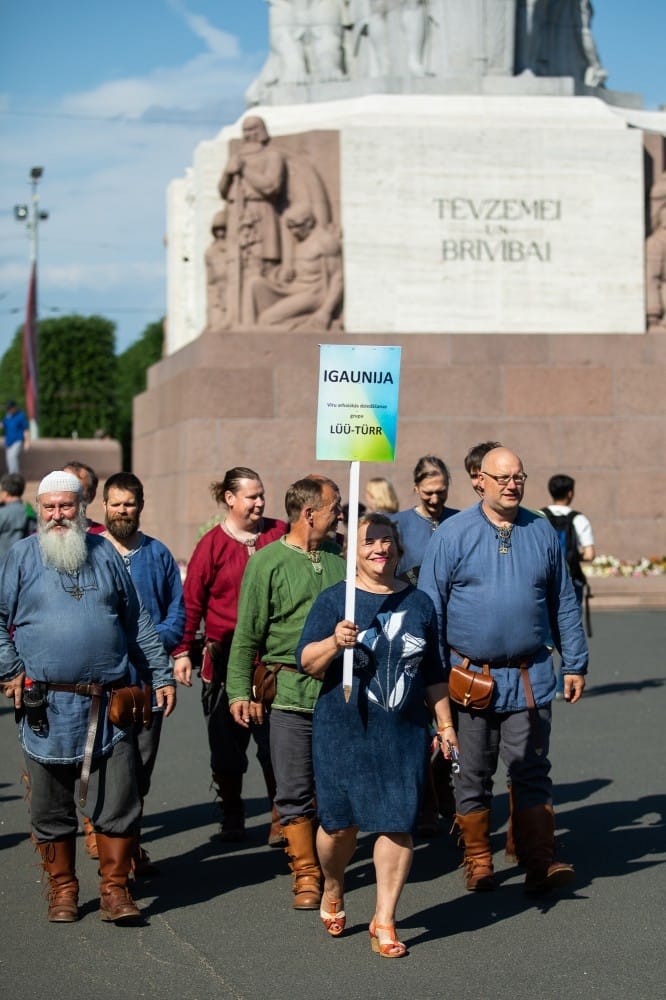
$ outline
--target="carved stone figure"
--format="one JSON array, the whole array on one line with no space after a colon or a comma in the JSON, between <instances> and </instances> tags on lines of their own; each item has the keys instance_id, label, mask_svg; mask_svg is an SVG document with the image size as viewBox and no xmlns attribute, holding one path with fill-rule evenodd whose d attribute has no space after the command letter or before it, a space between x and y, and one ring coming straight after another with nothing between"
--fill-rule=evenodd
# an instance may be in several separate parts
<instances>
[{"instance_id":1,"label":"carved stone figure","mask_svg":"<svg viewBox=\"0 0 666 1000\"><path fill-rule=\"evenodd\" d=\"M492 75L511 76L514 72L516 20L516 0L430 0L430 16L432 24L435 59L434 71L436 76L474 78Z\"/></svg>"},{"instance_id":2,"label":"carved stone figure","mask_svg":"<svg viewBox=\"0 0 666 1000\"><path fill-rule=\"evenodd\" d=\"M304 83L307 79L307 70L304 45L305 29L303 11L305 0L265 0L269 5L269 55L259 75L246 92L247 105L262 103L269 89L279 84L294 83Z\"/></svg>"},{"instance_id":3,"label":"carved stone figure","mask_svg":"<svg viewBox=\"0 0 666 1000\"><path fill-rule=\"evenodd\" d=\"M350 0L350 15L352 35L352 58L358 62L358 75L373 78L404 75L405 71L410 75L421 77L426 75L425 62L425 51L428 20L428 0ZM364 47L367 55L364 60Z\"/></svg>"},{"instance_id":4,"label":"carved stone figure","mask_svg":"<svg viewBox=\"0 0 666 1000\"><path fill-rule=\"evenodd\" d=\"M591 24L593 13L593 8L590 0L579 0L580 29L581 33L581 45L587 61L584 77L585 84L589 86L603 86L609 73L602 67L596 44L592 35Z\"/></svg>"},{"instance_id":5,"label":"carved stone figure","mask_svg":"<svg viewBox=\"0 0 666 1000\"><path fill-rule=\"evenodd\" d=\"M343 79L346 74L343 52L343 34L345 18L345 6L343 0L310 0L308 15L307 50L310 78L315 81L334 81Z\"/></svg>"},{"instance_id":6,"label":"carved stone figure","mask_svg":"<svg viewBox=\"0 0 666 1000\"><path fill-rule=\"evenodd\" d=\"M536 75L543 75L546 69L545 58L543 48L548 0L519 0L517 13L516 44L516 73L530 72Z\"/></svg>"},{"instance_id":7,"label":"carved stone figure","mask_svg":"<svg viewBox=\"0 0 666 1000\"><path fill-rule=\"evenodd\" d=\"M262 273L282 260L278 208L286 185L286 164L284 156L270 144L270 139L263 120L258 117L247 117L242 124L243 138L239 152L230 156L219 183L219 190L227 205L228 232L238 250L234 255L230 253L227 309L229 320L245 322L248 316L241 292L249 276Z\"/></svg>"},{"instance_id":8,"label":"carved stone figure","mask_svg":"<svg viewBox=\"0 0 666 1000\"><path fill-rule=\"evenodd\" d=\"M602 86L607 76L607 71L602 67L591 29L593 10L590 0L542 0L546 5L539 21L541 39L535 39L534 45L538 47L537 63L539 75L550 76L570 76L580 83L590 86Z\"/></svg>"},{"instance_id":9,"label":"carved stone figure","mask_svg":"<svg viewBox=\"0 0 666 1000\"><path fill-rule=\"evenodd\" d=\"M224 329L228 326L226 300L228 277L227 236L227 224L226 211L222 210L215 214L211 227L211 232L214 238L205 253L205 262L207 281L207 329L212 330Z\"/></svg>"},{"instance_id":10,"label":"carved stone figure","mask_svg":"<svg viewBox=\"0 0 666 1000\"><path fill-rule=\"evenodd\" d=\"M344 0L265 0L269 5L269 31L270 53L258 77L245 94L249 105L264 101L271 88L279 84L289 85L338 80L345 78L343 46L343 34L345 18Z\"/></svg>"},{"instance_id":11,"label":"carved stone figure","mask_svg":"<svg viewBox=\"0 0 666 1000\"><path fill-rule=\"evenodd\" d=\"M666 332L666 197L656 204L653 221L653 230L646 242L646 304L647 324L649 332Z\"/></svg>"},{"instance_id":12,"label":"carved stone figure","mask_svg":"<svg viewBox=\"0 0 666 1000\"><path fill-rule=\"evenodd\" d=\"M340 239L330 228L318 224L309 204L300 203L292 206L285 211L286 226L294 241L294 246L283 266L270 275L252 278L250 284L254 322L259 326L274 326L289 330L295 330L304 327L315 330L329 330L342 299L343 283Z\"/></svg>"},{"instance_id":13,"label":"carved stone figure","mask_svg":"<svg viewBox=\"0 0 666 1000\"><path fill-rule=\"evenodd\" d=\"M422 76L426 75L425 62L425 51L428 19L427 14L427 0L404 0L401 6L402 22L405 33L405 43L407 55L408 71L412 76Z\"/></svg>"}]
</instances>

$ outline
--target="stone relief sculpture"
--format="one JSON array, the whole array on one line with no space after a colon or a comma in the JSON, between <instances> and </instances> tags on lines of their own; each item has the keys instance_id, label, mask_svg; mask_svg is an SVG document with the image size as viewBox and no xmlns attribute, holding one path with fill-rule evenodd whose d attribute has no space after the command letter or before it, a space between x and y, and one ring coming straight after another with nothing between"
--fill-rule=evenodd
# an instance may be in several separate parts
<instances>
[{"instance_id":1,"label":"stone relief sculpture","mask_svg":"<svg viewBox=\"0 0 666 1000\"><path fill-rule=\"evenodd\" d=\"M651 190L651 213L652 231L646 241L646 315L648 332L666 332L666 173L663 173Z\"/></svg>"},{"instance_id":2,"label":"stone relief sculpture","mask_svg":"<svg viewBox=\"0 0 666 1000\"><path fill-rule=\"evenodd\" d=\"M290 330L304 328L323 331L329 329L342 300L343 284L340 238L331 229L318 223L308 203L298 203L285 210L286 227L296 243L286 257L285 264L267 276L251 278L250 287L254 322L259 326L278 326Z\"/></svg>"},{"instance_id":3,"label":"stone relief sculpture","mask_svg":"<svg viewBox=\"0 0 666 1000\"><path fill-rule=\"evenodd\" d=\"M243 302L242 292L251 276L264 274L267 269L279 263L282 257L279 218L279 205L286 188L286 163L283 155L272 146L263 119L249 116L242 123L242 141L240 151L231 155L225 167L219 183L219 191L227 206L229 258L227 309L230 322L244 322L248 316L247 304Z\"/></svg>"},{"instance_id":4,"label":"stone relief sculpture","mask_svg":"<svg viewBox=\"0 0 666 1000\"><path fill-rule=\"evenodd\" d=\"M226 210L221 210L215 214L211 227L211 232L213 240L205 252L205 261L207 284L207 329L223 329L228 326L226 298L227 298L228 269L227 248L227 223Z\"/></svg>"},{"instance_id":5,"label":"stone relief sculpture","mask_svg":"<svg viewBox=\"0 0 666 1000\"><path fill-rule=\"evenodd\" d=\"M262 118L251 116L242 121L242 138L237 151L231 151L218 186L226 208L214 216L212 230L215 239L206 252L209 329L225 329L235 324L242 327L277 326L288 330L301 328L328 329L339 314L342 296L341 236L333 224L330 198L320 175L308 157L282 151L273 144Z\"/></svg>"}]
</instances>

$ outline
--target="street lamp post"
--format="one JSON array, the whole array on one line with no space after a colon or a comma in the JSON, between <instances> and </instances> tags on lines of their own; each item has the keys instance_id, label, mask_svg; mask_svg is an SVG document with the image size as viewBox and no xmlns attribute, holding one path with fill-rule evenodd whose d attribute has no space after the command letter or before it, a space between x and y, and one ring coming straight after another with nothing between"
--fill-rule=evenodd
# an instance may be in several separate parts
<instances>
[{"instance_id":1,"label":"street lamp post","mask_svg":"<svg viewBox=\"0 0 666 1000\"><path fill-rule=\"evenodd\" d=\"M30 170L31 198L30 205L14 205L14 215L17 221L25 222L29 238L30 278L24 332L24 384L32 439L38 438L37 408L38 392L38 337L37 324L38 320L37 277L39 249L39 223L48 219L48 212L39 209L39 198L38 185L43 173L43 166L34 166Z\"/></svg>"}]
</instances>

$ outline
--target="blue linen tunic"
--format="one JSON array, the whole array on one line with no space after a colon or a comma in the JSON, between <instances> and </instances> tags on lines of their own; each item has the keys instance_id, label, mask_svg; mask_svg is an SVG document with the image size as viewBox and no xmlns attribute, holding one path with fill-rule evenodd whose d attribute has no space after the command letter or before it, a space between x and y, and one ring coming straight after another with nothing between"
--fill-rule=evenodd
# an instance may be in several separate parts
<instances>
[{"instance_id":1,"label":"blue linen tunic","mask_svg":"<svg viewBox=\"0 0 666 1000\"><path fill-rule=\"evenodd\" d=\"M88 557L77 576L59 572L43 563L37 535L16 543L0 565L0 680L10 680L24 671L32 680L56 683L108 683L129 679L129 658L144 673L149 674L156 689L173 683L173 672L166 652L117 551L101 536L86 534ZM48 734L38 735L22 720L19 726L19 740L27 755L41 762L67 764L83 760L91 699L69 692L49 691L47 698ZM125 732L111 725L104 714L97 733L94 756L106 754ZM77 589L83 593L76 599Z\"/></svg>"},{"instance_id":2,"label":"blue linen tunic","mask_svg":"<svg viewBox=\"0 0 666 1000\"><path fill-rule=\"evenodd\" d=\"M172 653L182 640L185 627L185 607L183 597L183 587L179 568L169 549L157 539L142 533L140 545L128 556L123 558L145 608L155 625L158 634L167 652Z\"/></svg>"},{"instance_id":3,"label":"blue linen tunic","mask_svg":"<svg viewBox=\"0 0 666 1000\"><path fill-rule=\"evenodd\" d=\"M349 704L345 702L342 687L342 653L332 661L325 676L313 716L313 758L319 820L326 831L355 826L367 832L412 832L419 809L427 756L429 715L425 703L425 687L445 680L438 649L435 612L431 600L410 586L400 592L386 595L356 589L355 621L361 626L354 652L353 686ZM329 637L345 615L345 581L322 592L311 608L295 655L298 666L304 645Z\"/></svg>"},{"instance_id":4,"label":"blue linen tunic","mask_svg":"<svg viewBox=\"0 0 666 1000\"><path fill-rule=\"evenodd\" d=\"M520 507L512 529L507 552L501 554L497 529L484 514L479 503L441 524L429 542L420 571L419 588L431 597L437 611L443 660L447 669L461 661L453 649L473 660L488 661L530 656L534 663L528 672L537 706L547 705L555 696L556 682L551 653L553 642L561 650L566 673L586 674L588 663L588 652L580 612L557 535L542 514ZM514 667L492 667L496 683L491 708L497 712L519 711L527 707L519 670Z\"/></svg>"},{"instance_id":5,"label":"blue linen tunic","mask_svg":"<svg viewBox=\"0 0 666 1000\"><path fill-rule=\"evenodd\" d=\"M431 520L420 515L414 507L397 513L392 519L398 528L401 543L404 551L397 568L396 575L403 576L408 573L410 581L414 583L418 580L419 571L427 545L437 527ZM459 512L455 509L444 507L439 524Z\"/></svg>"}]
</instances>

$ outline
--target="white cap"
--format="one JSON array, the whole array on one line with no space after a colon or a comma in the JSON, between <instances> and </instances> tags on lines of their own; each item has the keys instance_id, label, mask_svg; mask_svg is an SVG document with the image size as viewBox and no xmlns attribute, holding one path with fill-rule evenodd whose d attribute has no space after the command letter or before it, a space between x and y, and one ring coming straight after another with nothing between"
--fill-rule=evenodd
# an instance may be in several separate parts
<instances>
[{"instance_id":1,"label":"white cap","mask_svg":"<svg viewBox=\"0 0 666 1000\"><path fill-rule=\"evenodd\" d=\"M37 498L45 493L58 492L68 492L81 494L81 482L76 476L70 473L62 471L53 471L44 477L39 486L37 493Z\"/></svg>"}]
</instances>

